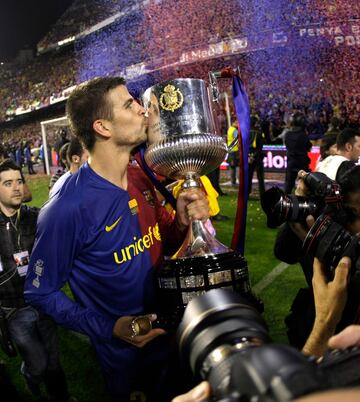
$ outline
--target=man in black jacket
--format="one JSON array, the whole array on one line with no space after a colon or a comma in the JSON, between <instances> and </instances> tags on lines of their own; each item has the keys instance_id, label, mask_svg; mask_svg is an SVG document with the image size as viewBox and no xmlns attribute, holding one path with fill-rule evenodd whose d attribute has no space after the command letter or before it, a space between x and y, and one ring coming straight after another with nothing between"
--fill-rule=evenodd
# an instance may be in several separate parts
<instances>
[{"instance_id":1,"label":"man in black jacket","mask_svg":"<svg viewBox=\"0 0 360 402\"><path fill-rule=\"evenodd\" d=\"M285 185L285 193L290 194L294 187L297 175L300 169L308 172L309 168L310 159L307 155L311 148L311 143L305 132L305 117L302 113L296 112L291 118L291 129L285 134L285 143L287 150L287 163Z\"/></svg>"},{"instance_id":2,"label":"man in black jacket","mask_svg":"<svg viewBox=\"0 0 360 402\"><path fill-rule=\"evenodd\" d=\"M6 317L8 332L12 341L16 346L23 360L21 371L31 392L36 396L40 396L40 383L44 381L49 395L53 401L65 401L72 400L69 396L64 374L59 362L56 335L56 327L52 320L25 303L23 295L24 282L35 237L38 209L22 205L24 194L24 186L20 168L12 160L6 160L0 164L0 297L1 309ZM37 268L37 275L41 276L41 267L40 264Z\"/></svg>"}]
</instances>

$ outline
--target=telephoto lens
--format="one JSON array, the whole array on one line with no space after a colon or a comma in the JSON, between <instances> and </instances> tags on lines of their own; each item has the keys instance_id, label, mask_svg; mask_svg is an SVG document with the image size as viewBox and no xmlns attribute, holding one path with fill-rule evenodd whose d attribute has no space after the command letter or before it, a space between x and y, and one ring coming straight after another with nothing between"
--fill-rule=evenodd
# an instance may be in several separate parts
<instances>
[{"instance_id":1,"label":"telephoto lens","mask_svg":"<svg viewBox=\"0 0 360 402\"><path fill-rule=\"evenodd\" d=\"M267 216L267 226L270 228L275 228L287 221L294 222L305 222L307 215L315 215L319 209L319 201L307 197L285 194L279 187L273 187L265 192L261 200L261 204L264 211Z\"/></svg>"},{"instance_id":2,"label":"telephoto lens","mask_svg":"<svg viewBox=\"0 0 360 402\"><path fill-rule=\"evenodd\" d=\"M248 301L236 293L222 289L215 289L191 300L186 309L184 316L177 333L177 338L181 357L190 366L193 373L199 379L205 379L210 383L214 400L218 402L282 402L289 401L299 396L319 390L327 386L326 376L317 367L313 359L309 359L296 349L286 345L271 344L266 324L255 308L250 305Z\"/></svg>"},{"instance_id":3,"label":"telephoto lens","mask_svg":"<svg viewBox=\"0 0 360 402\"><path fill-rule=\"evenodd\" d=\"M354 236L341 225L333 220L331 216L327 214L321 214L310 229L304 240L302 247L305 253L317 258L324 263L327 268L329 277L332 278L336 267L343 256L349 256L352 262L351 267L351 276L358 276L358 281L360 281L360 239L358 236Z\"/></svg>"}]
</instances>

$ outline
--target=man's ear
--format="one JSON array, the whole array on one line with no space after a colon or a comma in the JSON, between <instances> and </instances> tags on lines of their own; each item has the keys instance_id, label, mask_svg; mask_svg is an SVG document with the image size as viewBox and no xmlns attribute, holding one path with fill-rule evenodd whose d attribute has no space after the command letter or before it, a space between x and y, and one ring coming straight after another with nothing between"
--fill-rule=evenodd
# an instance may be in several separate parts
<instances>
[{"instance_id":1,"label":"man's ear","mask_svg":"<svg viewBox=\"0 0 360 402\"><path fill-rule=\"evenodd\" d=\"M353 144L349 143L351 142L346 142L348 143L345 143L345 150L348 152L352 151L353 147Z\"/></svg>"},{"instance_id":2,"label":"man's ear","mask_svg":"<svg viewBox=\"0 0 360 402\"><path fill-rule=\"evenodd\" d=\"M93 128L96 133L104 137L110 137L110 126L109 128L110 122L107 121L102 119L98 119L93 122Z\"/></svg>"}]
</instances>

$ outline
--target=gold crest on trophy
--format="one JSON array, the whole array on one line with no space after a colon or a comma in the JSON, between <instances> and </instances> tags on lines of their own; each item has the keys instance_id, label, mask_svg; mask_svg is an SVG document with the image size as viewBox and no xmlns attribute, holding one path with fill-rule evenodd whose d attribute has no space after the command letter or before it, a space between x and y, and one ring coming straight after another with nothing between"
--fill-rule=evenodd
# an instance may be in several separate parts
<instances>
[{"instance_id":1,"label":"gold crest on trophy","mask_svg":"<svg viewBox=\"0 0 360 402\"><path fill-rule=\"evenodd\" d=\"M176 87L170 84L164 88L164 92L161 95L159 101L160 105L164 110L174 112L175 110L180 108L183 104L184 97L180 90L175 88Z\"/></svg>"}]
</instances>

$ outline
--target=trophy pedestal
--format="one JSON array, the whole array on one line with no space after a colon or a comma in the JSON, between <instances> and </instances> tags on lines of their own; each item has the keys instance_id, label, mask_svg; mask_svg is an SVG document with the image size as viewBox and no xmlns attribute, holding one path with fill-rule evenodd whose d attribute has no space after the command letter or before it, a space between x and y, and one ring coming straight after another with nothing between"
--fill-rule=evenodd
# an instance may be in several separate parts
<instances>
[{"instance_id":1,"label":"trophy pedestal","mask_svg":"<svg viewBox=\"0 0 360 402\"><path fill-rule=\"evenodd\" d=\"M168 330L176 330L182 318L185 308L191 299L204 293L212 289L220 288L224 288L232 290L240 294L249 300L259 311L263 311L263 306L260 300L256 298L252 292L249 279L248 268L246 260L239 252L230 251L221 254L201 256L201 257L180 258L168 260L164 262L157 275L158 287L158 303L157 312L159 320L159 326Z\"/></svg>"}]
</instances>

